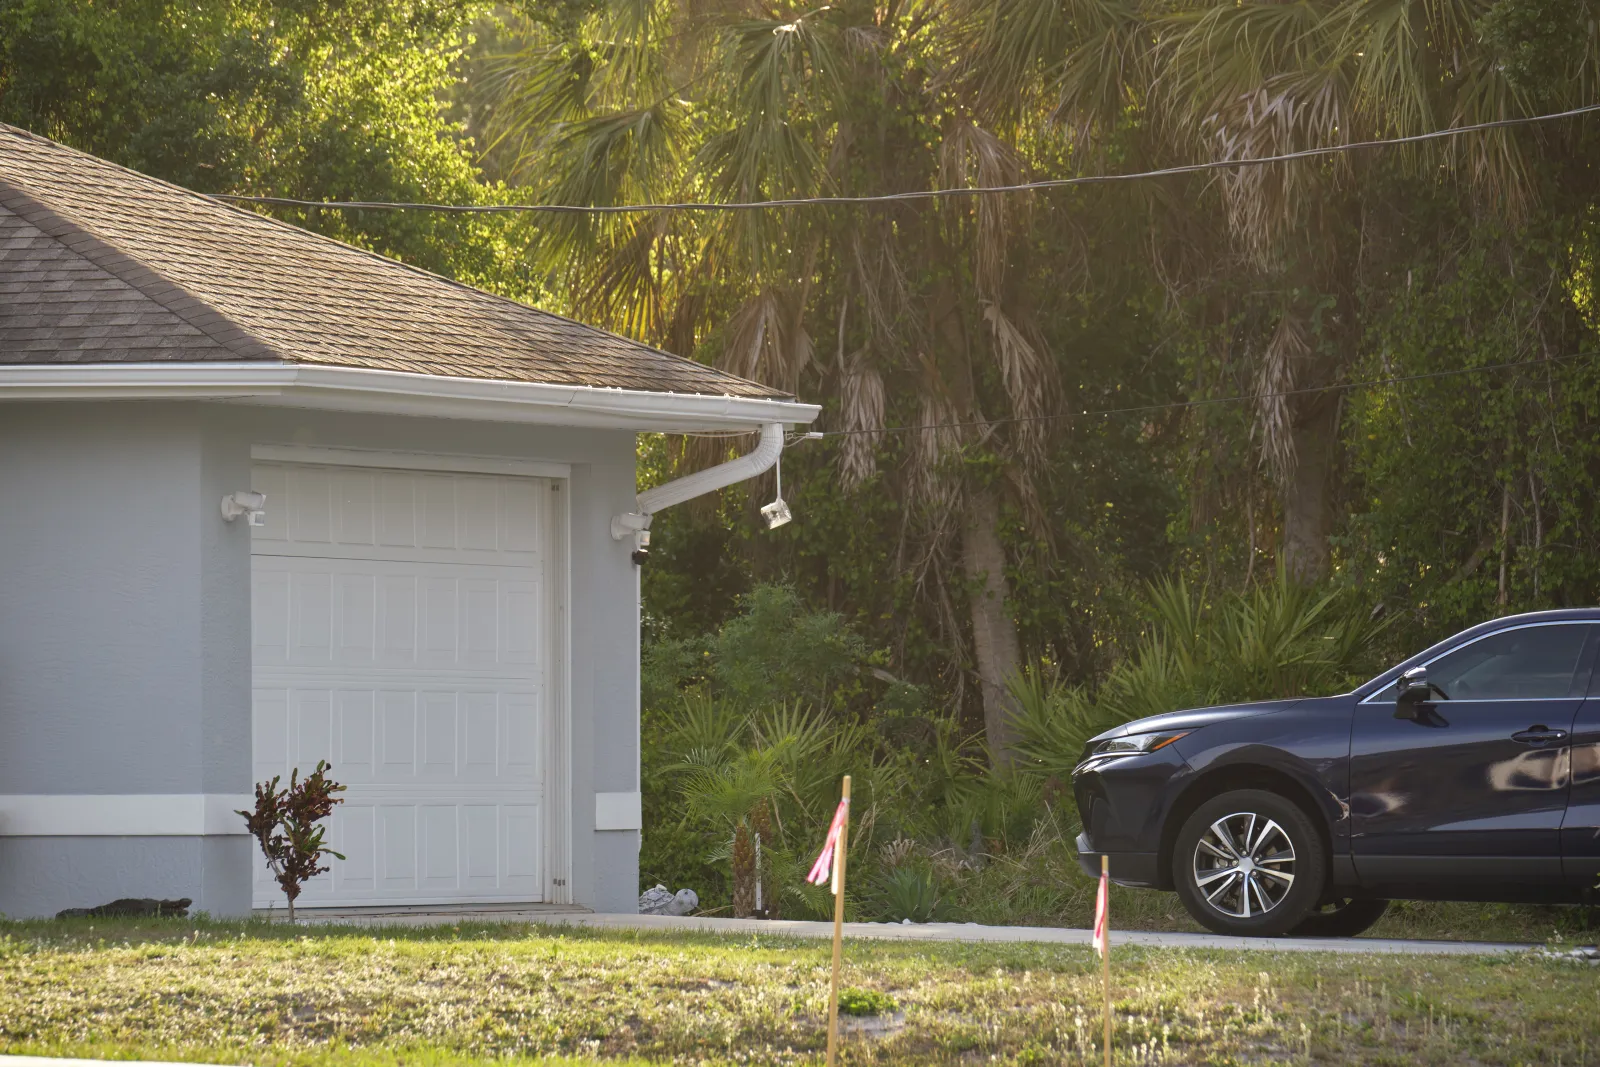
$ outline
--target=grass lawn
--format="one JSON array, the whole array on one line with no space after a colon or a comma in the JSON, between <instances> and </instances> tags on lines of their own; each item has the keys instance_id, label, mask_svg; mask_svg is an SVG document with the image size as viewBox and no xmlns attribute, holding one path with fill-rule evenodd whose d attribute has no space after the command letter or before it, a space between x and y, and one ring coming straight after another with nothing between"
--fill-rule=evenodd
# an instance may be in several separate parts
<instances>
[{"instance_id":1,"label":"grass lawn","mask_svg":"<svg viewBox=\"0 0 1600 1067\"><path fill-rule=\"evenodd\" d=\"M1394 901L1385 916L1363 936L1380 938L1524 942L1541 943L1554 940L1591 945L1600 940L1600 914L1578 906L1551 906L1478 903ZM1130 929L1186 931L1204 930L1188 916L1175 894L1112 887L1112 915L1117 924ZM1064 925L1086 928L1092 923L1094 882L1084 878L1084 888L1070 900L1071 906L1047 916L1024 916L1029 921L1044 925ZM1000 923L1017 922L1005 916Z\"/></svg>"},{"instance_id":2,"label":"grass lawn","mask_svg":"<svg viewBox=\"0 0 1600 1067\"><path fill-rule=\"evenodd\" d=\"M552 930L525 926L365 930L242 923L83 920L0 924L0 1053L211 1060L224 1063L389 1065L408 1067L549 1058L653 1063L728 1062L768 1064L820 1061L829 945L808 940ZM1114 952L1118 1064L1574 1064L1600 1062L1600 968L1531 956L1452 959L1166 951L1123 947ZM847 947L847 985L891 995L900 1009L880 1032L848 1038L845 1063L1099 1063L1098 964L1086 948L852 942Z\"/></svg>"}]
</instances>

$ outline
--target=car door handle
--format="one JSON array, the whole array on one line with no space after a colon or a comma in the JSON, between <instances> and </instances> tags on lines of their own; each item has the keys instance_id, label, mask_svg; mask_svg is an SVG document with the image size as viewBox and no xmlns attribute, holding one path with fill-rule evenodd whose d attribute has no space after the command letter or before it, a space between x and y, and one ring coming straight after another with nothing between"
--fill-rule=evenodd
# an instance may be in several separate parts
<instances>
[{"instance_id":1,"label":"car door handle","mask_svg":"<svg viewBox=\"0 0 1600 1067\"><path fill-rule=\"evenodd\" d=\"M1562 740L1568 736L1568 732L1560 729L1552 729L1542 726L1535 726L1529 729L1515 733L1511 737L1516 742L1532 745L1542 745Z\"/></svg>"}]
</instances>

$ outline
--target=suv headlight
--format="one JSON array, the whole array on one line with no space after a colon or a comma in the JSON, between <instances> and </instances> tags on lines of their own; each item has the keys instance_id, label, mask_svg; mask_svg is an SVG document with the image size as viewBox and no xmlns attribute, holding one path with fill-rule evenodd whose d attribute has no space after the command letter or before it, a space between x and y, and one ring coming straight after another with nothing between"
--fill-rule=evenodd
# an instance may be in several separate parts
<instances>
[{"instance_id":1,"label":"suv headlight","mask_svg":"<svg viewBox=\"0 0 1600 1067\"><path fill-rule=\"evenodd\" d=\"M1139 734L1132 734L1106 740L1095 746L1092 756L1108 756L1154 752L1186 736L1193 731L1162 731Z\"/></svg>"}]
</instances>

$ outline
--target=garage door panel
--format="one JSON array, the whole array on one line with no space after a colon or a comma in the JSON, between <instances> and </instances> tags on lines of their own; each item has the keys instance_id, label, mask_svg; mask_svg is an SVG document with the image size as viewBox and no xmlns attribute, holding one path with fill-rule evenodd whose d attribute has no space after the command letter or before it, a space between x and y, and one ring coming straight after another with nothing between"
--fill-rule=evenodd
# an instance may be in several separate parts
<instances>
[{"instance_id":1,"label":"garage door panel","mask_svg":"<svg viewBox=\"0 0 1600 1067\"><path fill-rule=\"evenodd\" d=\"M418 815L422 852L421 873L418 888L425 891L451 891L459 888L458 822L459 814L455 805L421 805Z\"/></svg>"},{"instance_id":2,"label":"garage door panel","mask_svg":"<svg viewBox=\"0 0 1600 1067\"><path fill-rule=\"evenodd\" d=\"M332 502L332 471L323 467L294 467L289 470L286 498L284 503L288 505L288 535L290 540L301 543L327 544L333 541Z\"/></svg>"},{"instance_id":3,"label":"garage door panel","mask_svg":"<svg viewBox=\"0 0 1600 1067\"><path fill-rule=\"evenodd\" d=\"M486 804L462 805L460 811L462 831L463 888L493 892L499 888L501 879L499 824L498 806Z\"/></svg>"},{"instance_id":4,"label":"garage door panel","mask_svg":"<svg viewBox=\"0 0 1600 1067\"><path fill-rule=\"evenodd\" d=\"M379 619L382 638L376 659L380 665L394 667L413 667L416 663L418 582L415 575L383 573L376 580L378 599L376 611Z\"/></svg>"},{"instance_id":5,"label":"garage door panel","mask_svg":"<svg viewBox=\"0 0 1600 1067\"><path fill-rule=\"evenodd\" d=\"M542 856L541 811L537 805L505 805L501 811L501 821L505 844L505 889L512 892L523 891L537 893L542 885L541 860Z\"/></svg>"},{"instance_id":6,"label":"garage door panel","mask_svg":"<svg viewBox=\"0 0 1600 1067\"><path fill-rule=\"evenodd\" d=\"M460 659L463 664L475 666L493 666L500 661L501 646L500 635L500 602L502 598L501 584L498 580L482 579L466 579L459 583L458 588L461 617L461 634Z\"/></svg>"},{"instance_id":7,"label":"garage door panel","mask_svg":"<svg viewBox=\"0 0 1600 1067\"><path fill-rule=\"evenodd\" d=\"M268 495L266 525L252 531L254 543L278 542L284 552L352 558L401 558L537 565L542 548L542 522L550 483L542 479L435 472L412 472L328 466L263 463L256 465L252 485Z\"/></svg>"},{"instance_id":8,"label":"garage door panel","mask_svg":"<svg viewBox=\"0 0 1600 1067\"><path fill-rule=\"evenodd\" d=\"M291 739L292 769L298 769L302 777L312 772L320 760L334 764L336 754L333 750L333 690L298 689L293 691L291 701L294 713ZM290 776L285 772L285 781Z\"/></svg>"},{"instance_id":9,"label":"garage door panel","mask_svg":"<svg viewBox=\"0 0 1600 1067\"><path fill-rule=\"evenodd\" d=\"M422 758L418 773L422 779L448 781L456 778L457 712L456 693L426 692L421 695L423 711Z\"/></svg>"},{"instance_id":10,"label":"garage door panel","mask_svg":"<svg viewBox=\"0 0 1600 1067\"><path fill-rule=\"evenodd\" d=\"M336 808L337 837L340 851L347 859L332 864L333 886L334 895L372 894L376 889L376 808L370 803L347 803Z\"/></svg>"},{"instance_id":11,"label":"garage door panel","mask_svg":"<svg viewBox=\"0 0 1600 1067\"><path fill-rule=\"evenodd\" d=\"M255 688L253 695L252 729L253 737L253 780L259 782L284 773L283 769L288 762L289 740L288 688Z\"/></svg>"},{"instance_id":12,"label":"garage door panel","mask_svg":"<svg viewBox=\"0 0 1600 1067\"><path fill-rule=\"evenodd\" d=\"M344 469L333 472L333 529L335 542L350 545L373 545L376 541L376 474L370 470Z\"/></svg>"},{"instance_id":13,"label":"garage door panel","mask_svg":"<svg viewBox=\"0 0 1600 1067\"><path fill-rule=\"evenodd\" d=\"M543 716L547 627L542 524L550 485L543 479L261 463L253 484L269 494L269 525L254 531L255 771L258 780L328 760L347 789L328 824L328 844L347 856L306 888L305 905L541 900L543 893ZM263 869L256 885L257 903L281 903L281 894Z\"/></svg>"},{"instance_id":14,"label":"garage door panel","mask_svg":"<svg viewBox=\"0 0 1600 1067\"><path fill-rule=\"evenodd\" d=\"M333 764L336 779L348 785L405 785L411 783L491 785L498 781L525 786L539 782L541 701L537 688L478 687L471 689L375 687L371 683L347 682L325 687L300 686L258 687L255 698L255 774L288 776L294 768L305 774L321 759Z\"/></svg>"},{"instance_id":15,"label":"garage door panel","mask_svg":"<svg viewBox=\"0 0 1600 1067\"><path fill-rule=\"evenodd\" d=\"M385 472L378 475L378 545L393 547L413 547L418 545L414 477L394 472Z\"/></svg>"},{"instance_id":16,"label":"garage door panel","mask_svg":"<svg viewBox=\"0 0 1600 1067\"><path fill-rule=\"evenodd\" d=\"M421 665L431 667L452 667L456 665L460 643L460 617L458 613L458 583L454 576L427 577L422 584L422 617Z\"/></svg>"},{"instance_id":17,"label":"garage door panel","mask_svg":"<svg viewBox=\"0 0 1600 1067\"><path fill-rule=\"evenodd\" d=\"M329 570L320 568L298 568L291 571L289 585L289 609L290 622L289 663L309 666L333 663L333 640L332 596L333 576Z\"/></svg>"},{"instance_id":18,"label":"garage door panel","mask_svg":"<svg viewBox=\"0 0 1600 1067\"><path fill-rule=\"evenodd\" d=\"M460 504L457 510L457 538L454 546L463 549L499 552L500 546L500 514L499 485L505 479L463 476L456 481Z\"/></svg>"},{"instance_id":19,"label":"garage door panel","mask_svg":"<svg viewBox=\"0 0 1600 1067\"><path fill-rule=\"evenodd\" d=\"M540 779L541 757L538 726L543 720L538 691L506 693L502 695L501 736L505 738L500 760L501 775L508 781L533 782Z\"/></svg>"},{"instance_id":20,"label":"garage door panel","mask_svg":"<svg viewBox=\"0 0 1600 1067\"><path fill-rule=\"evenodd\" d=\"M500 479L499 483L500 497L500 547L503 552L513 555L537 556L540 550L541 507L549 492L546 482L530 479Z\"/></svg>"},{"instance_id":21,"label":"garage door panel","mask_svg":"<svg viewBox=\"0 0 1600 1067\"><path fill-rule=\"evenodd\" d=\"M379 695L382 709L382 762L379 771L380 780L387 782L411 780L414 776L416 768L416 745L418 693L414 691L385 690Z\"/></svg>"},{"instance_id":22,"label":"garage door panel","mask_svg":"<svg viewBox=\"0 0 1600 1067\"><path fill-rule=\"evenodd\" d=\"M337 614L338 649L335 659L340 663L355 666L374 663L376 650L377 576L370 573L353 573L345 572L336 574L334 581L334 609Z\"/></svg>"},{"instance_id":23,"label":"garage door panel","mask_svg":"<svg viewBox=\"0 0 1600 1067\"><path fill-rule=\"evenodd\" d=\"M352 800L340 805L328 821L327 843L345 856L344 861L330 860L330 871L308 881L297 904L308 907L356 903L422 903L447 901L453 897L474 899L537 900L542 883L542 807L531 795L524 804L443 796L431 802ZM258 863L255 892L258 905L282 906L282 894L264 863Z\"/></svg>"},{"instance_id":24,"label":"garage door panel","mask_svg":"<svg viewBox=\"0 0 1600 1067\"><path fill-rule=\"evenodd\" d=\"M471 780L482 780L497 775L499 759L500 715L498 694L491 692L464 692L460 697L462 708L461 770L464 777Z\"/></svg>"},{"instance_id":25,"label":"garage door panel","mask_svg":"<svg viewBox=\"0 0 1600 1067\"><path fill-rule=\"evenodd\" d=\"M256 666L364 668L373 666L454 670L541 667L546 637L544 584L533 569L409 564L395 562L263 556L254 558L253 642Z\"/></svg>"},{"instance_id":26,"label":"garage door panel","mask_svg":"<svg viewBox=\"0 0 1600 1067\"><path fill-rule=\"evenodd\" d=\"M290 576L287 566L273 564L259 557L254 561L252 591L252 655L255 666L277 666L288 663Z\"/></svg>"},{"instance_id":27,"label":"garage door panel","mask_svg":"<svg viewBox=\"0 0 1600 1067\"><path fill-rule=\"evenodd\" d=\"M457 547L456 524L455 477L451 475L417 475L421 535L419 547L441 549L453 549Z\"/></svg>"},{"instance_id":28,"label":"garage door panel","mask_svg":"<svg viewBox=\"0 0 1600 1067\"><path fill-rule=\"evenodd\" d=\"M404 893L415 892L417 888L417 814L415 804L385 804L377 808L378 815L380 851L378 857L379 868L382 873L382 889L392 893Z\"/></svg>"},{"instance_id":29,"label":"garage door panel","mask_svg":"<svg viewBox=\"0 0 1600 1067\"><path fill-rule=\"evenodd\" d=\"M502 663L538 665L540 658L539 651L543 637L539 623L543 615L543 595L542 584L536 580L508 580L502 583L499 600L503 622L501 628L499 645Z\"/></svg>"},{"instance_id":30,"label":"garage door panel","mask_svg":"<svg viewBox=\"0 0 1600 1067\"><path fill-rule=\"evenodd\" d=\"M372 690L346 689L337 693L337 716L339 743L335 752L336 779L349 786L366 785L376 781L377 723L376 711L377 693Z\"/></svg>"}]
</instances>

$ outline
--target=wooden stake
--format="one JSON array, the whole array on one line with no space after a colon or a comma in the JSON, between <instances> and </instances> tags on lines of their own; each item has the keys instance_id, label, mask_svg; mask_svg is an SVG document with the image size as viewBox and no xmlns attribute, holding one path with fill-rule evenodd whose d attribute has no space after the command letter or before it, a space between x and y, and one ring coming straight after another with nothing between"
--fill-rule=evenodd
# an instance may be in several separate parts
<instances>
[{"instance_id":1,"label":"wooden stake","mask_svg":"<svg viewBox=\"0 0 1600 1067\"><path fill-rule=\"evenodd\" d=\"M832 887L835 897L832 966L830 989L827 1054L827 1067L834 1067L837 1055L839 986L842 963L842 927L844 912L844 886L845 882L848 828L848 804L851 794L851 776L845 775L842 786L842 799L846 806L846 815L835 850L833 868Z\"/></svg>"},{"instance_id":2,"label":"wooden stake","mask_svg":"<svg viewBox=\"0 0 1600 1067\"><path fill-rule=\"evenodd\" d=\"M1104 1067L1112 1067L1112 1023L1109 955L1110 949L1109 932L1110 928L1109 915L1109 894L1106 907L1105 942L1103 954L1104 1032ZM1102 878L1108 878L1108 856L1102 853Z\"/></svg>"}]
</instances>

